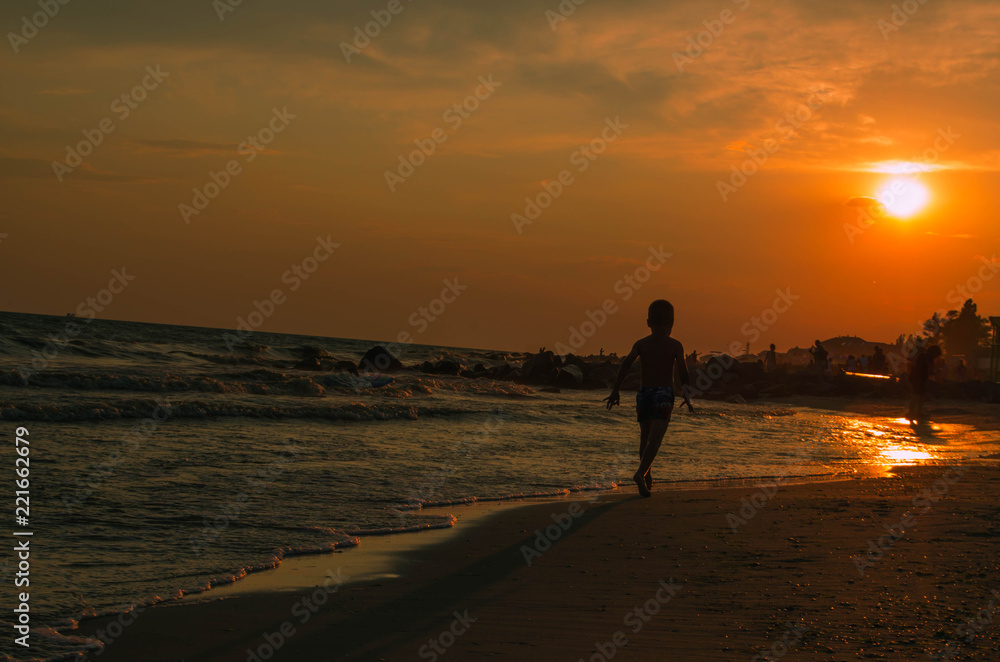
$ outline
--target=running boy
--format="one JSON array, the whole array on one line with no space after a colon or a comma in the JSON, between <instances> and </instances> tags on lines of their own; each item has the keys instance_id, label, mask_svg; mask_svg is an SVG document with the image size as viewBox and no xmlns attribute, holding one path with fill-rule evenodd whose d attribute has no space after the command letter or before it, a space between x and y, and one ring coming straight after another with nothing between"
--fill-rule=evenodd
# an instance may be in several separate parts
<instances>
[{"instance_id":1,"label":"running boy","mask_svg":"<svg viewBox=\"0 0 1000 662\"><path fill-rule=\"evenodd\" d=\"M641 386L636 396L637 419L640 425L640 465L633 478L642 496L651 497L652 478L650 470L670 421L674 403L673 379L675 364L679 373L685 402L690 412L694 411L688 395L689 375L685 362L682 344L670 336L674 322L674 308L668 301L660 299L649 304L647 324L652 334L637 341L626 358L622 362L615 384L609 397L605 398L609 410L620 402L619 390L635 360L640 359Z\"/></svg>"}]
</instances>

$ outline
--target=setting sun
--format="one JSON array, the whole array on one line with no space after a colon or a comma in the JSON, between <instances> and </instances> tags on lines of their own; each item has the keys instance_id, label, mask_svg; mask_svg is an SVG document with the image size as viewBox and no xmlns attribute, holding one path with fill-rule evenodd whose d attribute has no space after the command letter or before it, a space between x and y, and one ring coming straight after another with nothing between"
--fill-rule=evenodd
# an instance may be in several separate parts
<instances>
[{"instance_id":1,"label":"setting sun","mask_svg":"<svg viewBox=\"0 0 1000 662\"><path fill-rule=\"evenodd\" d=\"M908 218L922 210L926 205L930 198L929 192L925 186L914 179L902 177L897 177L892 179L881 188L876 197L877 199L891 215L901 218Z\"/></svg>"}]
</instances>

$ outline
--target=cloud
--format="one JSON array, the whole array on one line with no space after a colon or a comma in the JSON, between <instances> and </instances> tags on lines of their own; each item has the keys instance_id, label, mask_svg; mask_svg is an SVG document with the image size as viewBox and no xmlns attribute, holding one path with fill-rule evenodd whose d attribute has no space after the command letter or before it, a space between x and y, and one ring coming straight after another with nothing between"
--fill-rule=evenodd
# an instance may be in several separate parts
<instances>
[{"instance_id":1,"label":"cloud","mask_svg":"<svg viewBox=\"0 0 1000 662\"><path fill-rule=\"evenodd\" d=\"M56 180L51 162L42 159L9 157L0 157L0 179L15 178L40 178ZM151 178L121 173L97 170L84 162L71 173L64 176L64 182L73 179L94 181L115 182L126 182L149 181Z\"/></svg>"},{"instance_id":2,"label":"cloud","mask_svg":"<svg viewBox=\"0 0 1000 662\"><path fill-rule=\"evenodd\" d=\"M136 140L132 142L140 147L144 151L168 152L173 156L184 157L190 157L218 153L230 153L236 151L238 143L220 143L204 141L177 139L168 139L164 140Z\"/></svg>"},{"instance_id":3,"label":"cloud","mask_svg":"<svg viewBox=\"0 0 1000 662\"><path fill-rule=\"evenodd\" d=\"M38 93L43 95L62 96L67 96L84 95L92 93L94 90L84 89L80 89L68 87L61 87L49 89L39 91Z\"/></svg>"},{"instance_id":4,"label":"cloud","mask_svg":"<svg viewBox=\"0 0 1000 662\"><path fill-rule=\"evenodd\" d=\"M929 231L925 234L932 236L936 236L945 238L968 239L972 239L977 238L977 235L965 234L942 234L935 232Z\"/></svg>"}]
</instances>

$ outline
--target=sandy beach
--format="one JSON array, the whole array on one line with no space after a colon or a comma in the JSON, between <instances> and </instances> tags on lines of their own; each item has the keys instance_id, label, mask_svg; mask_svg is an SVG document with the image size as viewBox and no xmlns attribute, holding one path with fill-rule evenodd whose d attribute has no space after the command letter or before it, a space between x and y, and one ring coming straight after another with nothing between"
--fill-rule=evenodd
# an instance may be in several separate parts
<instances>
[{"instance_id":1,"label":"sandy beach","mask_svg":"<svg viewBox=\"0 0 1000 662\"><path fill-rule=\"evenodd\" d=\"M460 523L447 541L411 551L400 577L356 584L338 572L340 558L363 550L323 556L330 578L311 591L262 593L196 604L173 603L147 609L126 627L99 658L105 660L407 660L418 659L715 660L794 659L798 660L927 659L930 653L962 659L995 659L1000 653L1000 631L993 622L993 610L1000 602L997 555L993 546L1000 485L1000 470L990 467L955 468L935 466L891 469L887 477L800 484L679 491L659 489L647 500L626 489L589 500L564 500L502 510L468 525ZM83 622L79 632L90 636L109 626L108 618Z\"/></svg>"}]
</instances>

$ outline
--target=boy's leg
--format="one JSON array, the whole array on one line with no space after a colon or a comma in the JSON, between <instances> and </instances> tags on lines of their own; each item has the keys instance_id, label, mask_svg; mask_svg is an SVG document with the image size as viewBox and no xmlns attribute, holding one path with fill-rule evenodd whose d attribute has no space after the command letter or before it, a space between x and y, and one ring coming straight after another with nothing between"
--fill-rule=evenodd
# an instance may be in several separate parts
<instances>
[{"instance_id":1,"label":"boy's leg","mask_svg":"<svg viewBox=\"0 0 1000 662\"><path fill-rule=\"evenodd\" d=\"M641 463L648 441L651 425L651 421L648 420L640 422L640 434L639 457L640 463ZM645 478L646 487L651 489L652 481L651 471L647 471Z\"/></svg>"},{"instance_id":2,"label":"boy's leg","mask_svg":"<svg viewBox=\"0 0 1000 662\"><path fill-rule=\"evenodd\" d=\"M644 494L642 487L645 487L645 477L651 466L655 458L669 424L669 417L664 420L654 420L650 422L650 430L641 459L639 468L634 477L638 485L641 479L640 492L644 496L648 495L649 490L648 486Z\"/></svg>"},{"instance_id":3,"label":"boy's leg","mask_svg":"<svg viewBox=\"0 0 1000 662\"><path fill-rule=\"evenodd\" d=\"M640 439L639 452L640 462L646 447L650 430L650 420L647 420L639 422L640 430Z\"/></svg>"}]
</instances>

